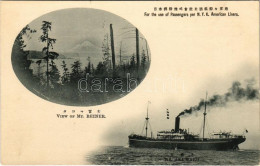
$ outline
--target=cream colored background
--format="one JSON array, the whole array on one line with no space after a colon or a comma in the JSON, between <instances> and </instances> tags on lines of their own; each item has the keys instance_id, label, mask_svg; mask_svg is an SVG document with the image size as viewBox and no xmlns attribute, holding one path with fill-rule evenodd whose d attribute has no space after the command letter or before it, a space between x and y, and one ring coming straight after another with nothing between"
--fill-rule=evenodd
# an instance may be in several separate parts
<instances>
[{"instance_id":1,"label":"cream colored background","mask_svg":"<svg viewBox=\"0 0 260 166\"><path fill-rule=\"evenodd\" d=\"M88 164L85 160L86 154L104 144L109 145L102 137L111 130L116 133L113 128L125 130L131 122L135 124L126 132L140 131L143 124L147 100L152 101L151 110L151 119L156 123L170 125L160 116L156 122L156 116L164 113L165 108L169 108L173 117L184 109L197 103L199 99L204 97L206 89L211 95L216 92L221 94L225 92L234 80L241 80L253 77L259 79L258 67L259 63L259 10L257 1L249 2L117 2L63 2L1 2L1 94L1 152L2 164ZM15 38L24 26L40 16L56 10L75 7L82 7L102 9L123 17L137 27L146 38L150 47L152 64L149 72L146 78L138 88L125 97L107 104L91 107L70 107L49 102L38 97L29 91L22 85L13 72L11 62L11 49ZM228 6L230 11L239 13L240 17L196 17L192 18L170 17L144 17L143 12L152 12L154 7L166 7L164 6L195 7L223 7ZM239 125L242 117L244 123L248 124L255 135L259 135L259 104L253 102L250 114L244 111L247 105L243 107L242 112L231 119L224 114L214 119L215 123L221 125L221 120L226 126ZM64 110L78 110L99 109L106 114L107 119L58 119L56 115ZM170 76L177 76L181 81L181 85L172 91L153 90L148 92L146 87L150 87L155 79L162 80Z\"/></svg>"}]
</instances>

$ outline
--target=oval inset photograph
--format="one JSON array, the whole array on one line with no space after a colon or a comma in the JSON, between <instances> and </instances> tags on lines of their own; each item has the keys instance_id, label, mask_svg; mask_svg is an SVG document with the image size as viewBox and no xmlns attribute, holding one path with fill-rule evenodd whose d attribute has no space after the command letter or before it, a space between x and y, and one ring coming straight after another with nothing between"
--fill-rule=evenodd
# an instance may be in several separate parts
<instances>
[{"instance_id":1,"label":"oval inset photograph","mask_svg":"<svg viewBox=\"0 0 260 166\"><path fill-rule=\"evenodd\" d=\"M134 90L142 81L145 77L149 69L151 60L151 55L147 41L139 30L126 20L116 15L106 11L87 8L75 8L55 11L44 15L34 20L23 28L16 38L13 46L11 59L14 72L23 85L34 94L48 101L60 104L74 106L92 106L107 103L123 97Z\"/></svg>"}]
</instances>

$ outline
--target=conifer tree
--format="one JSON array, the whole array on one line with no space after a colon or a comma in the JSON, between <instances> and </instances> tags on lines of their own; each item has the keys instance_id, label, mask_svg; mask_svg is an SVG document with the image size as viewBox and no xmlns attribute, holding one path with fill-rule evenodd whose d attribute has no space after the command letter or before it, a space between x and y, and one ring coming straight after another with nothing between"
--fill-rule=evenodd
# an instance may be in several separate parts
<instances>
[{"instance_id":1,"label":"conifer tree","mask_svg":"<svg viewBox=\"0 0 260 166\"><path fill-rule=\"evenodd\" d=\"M47 76L47 89L49 86L49 60L52 60L58 57L60 55L57 53L49 50L52 49L53 49L53 44L56 43L56 39L52 38L49 37L49 33L51 30L52 23L47 21L42 21L42 25L41 30L42 28L43 33L40 37L40 40L45 43L45 42L47 43L46 48L45 46L42 50L42 52L44 52L46 56L43 58L46 60L47 64L46 74Z\"/></svg>"}]
</instances>

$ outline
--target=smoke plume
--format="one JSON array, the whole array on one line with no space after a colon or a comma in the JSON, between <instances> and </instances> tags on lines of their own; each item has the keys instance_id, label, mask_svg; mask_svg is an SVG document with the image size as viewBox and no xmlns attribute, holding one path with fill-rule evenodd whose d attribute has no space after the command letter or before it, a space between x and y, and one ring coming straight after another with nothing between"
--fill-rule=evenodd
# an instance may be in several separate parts
<instances>
[{"instance_id":1,"label":"smoke plume","mask_svg":"<svg viewBox=\"0 0 260 166\"><path fill-rule=\"evenodd\" d=\"M257 88L255 88L256 81L254 80L256 79L245 80L246 86L242 88L242 84L238 81L234 81L232 84L232 85L224 95L220 95L216 94L211 97L210 96L206 102L207 107L225 107L228 102L232 102L234 101L239 102L251 100L255 100L259 99L259 92ZM202 99L201 100L198 104L198 105L191 107L188 109L186 109L179 114L178 116L181 116L194 113L196 111L204 110L205 102L205 101L206 100Z\"/></svg>"}]
</instances>

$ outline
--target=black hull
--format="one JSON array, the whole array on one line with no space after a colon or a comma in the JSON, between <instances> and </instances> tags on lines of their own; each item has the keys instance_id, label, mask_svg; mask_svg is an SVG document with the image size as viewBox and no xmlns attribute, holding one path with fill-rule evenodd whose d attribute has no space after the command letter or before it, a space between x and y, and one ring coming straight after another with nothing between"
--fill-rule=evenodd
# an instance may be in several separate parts
<instances>
[{"instance_id":1,"label":"black hull","mask_svg":"<svg viewBox=\"0 0 260 166\"><path fill-rule=\"evenodd\" d=\"M238 144L239 144L245 141L245 138L239 138L220 140L213 140L199 141L171 140L167 140L147 139L143 139L129 138L129 146L131 147L144 148L153 148L170 149L174 149L193 150L233 150L238 148Z\"/></svg>"}]
</instances>

